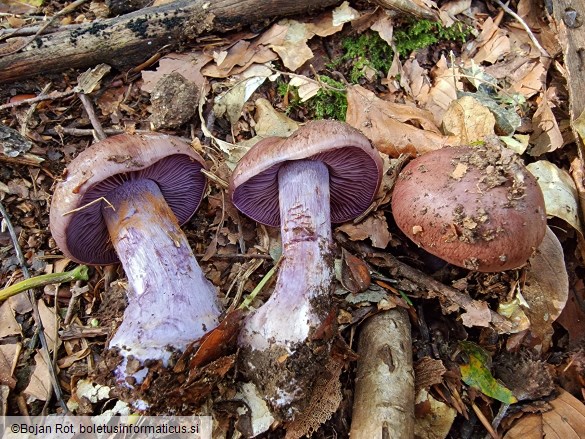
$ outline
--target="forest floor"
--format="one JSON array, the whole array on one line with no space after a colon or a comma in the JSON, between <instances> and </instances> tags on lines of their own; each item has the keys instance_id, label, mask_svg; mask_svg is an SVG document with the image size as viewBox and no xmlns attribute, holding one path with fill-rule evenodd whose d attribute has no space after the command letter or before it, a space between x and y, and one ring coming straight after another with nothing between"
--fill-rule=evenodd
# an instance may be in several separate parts
<instances>
[{"instance_id":1,"label":"forest floor","mask_svg":"<svg viewBox=\"0 0 585 439\"><path fill-rule=\"evenodd\" d=\"M416 392L415 431L420 438L543 437L561 429L566 439L585 436L585 275L582 213L583 199L582 125L571 112L566 59L560 23L539 0L513 0L513 16L492 0L420 3L436 20L392 12L367 1L347 2L310 16L286 18L228 34L209 36L177 53L164 49L146 63L121 70L100 64L87 72L72 69L0 84L0 199L7 213L0 232L0 287L7 287L31 276L69 271L79 265L64 256L50 234L49 221L52 194L71 160L93 143L116 134L155 131L181 137L206 159L209 189L199 211L182 227L207 279L217 288L223 310L234 310L253 293L251 306L258 309L271 294L277 275L272 270L280 256L279 230L261 225L239 213L231 201L227 183L237 162L261 137L289 135L309 120L338 119L362 131L378 150L385 164L382 184L369 212L357 220L334 226L336 270L331 309L337 309L338 354L344 358L337 374L322 389L323 412L315 419L305 412L292 425L275 421L265 437L297 437L316 426L315 438L349 437L361 327L371 316L398 308L406 310L410 319ZM483 273L448 264L417 247L396 225L391 207L392 191L399 171L412 157L455 145L480 145L497 142L519 155L538 181L544 196L549 228L543 243L521 269ZM132 412L133 395L116 387L111 371L113 358L106 345L123 318L127 282L121 266L91 266L88 280L52 284L0 301L0 415L28 415L70 412L81 415ZM235 343L242 313L230 313L204 353L195 346L168 371L154 364L148 383L138 392L149 400L152 413L204 413L214 417L214 437L247 437L261 423L255 409L246 411ZM11 31L37 26L66 7L66 1L9 1L0 7L0 49L9 44ZM57 19L49 31L104 19L112 13L103 0L87 1ZM92 87L81 93L76 87L90 75ZM39 342L38 317L43 321L45 347ZM17 241L9 234L8 221L15 229Z\"/></svg>"}]
</instances>

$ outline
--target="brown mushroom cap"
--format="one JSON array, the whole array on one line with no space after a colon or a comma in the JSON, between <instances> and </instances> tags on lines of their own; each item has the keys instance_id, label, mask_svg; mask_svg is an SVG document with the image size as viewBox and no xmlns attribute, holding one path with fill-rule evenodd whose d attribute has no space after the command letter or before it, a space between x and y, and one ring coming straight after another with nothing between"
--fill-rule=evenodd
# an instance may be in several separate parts
<instances>
[{"instance_id":1,"label":"brown mushroom cap","mask_svg":"<svg viewBox=\"0 0 585 439\"><path fill-rule=\"evenodd\" d=\"M53 196L50 213L50 226L52 235L59 247L65 255L75 261L86 264L103 265L118 262L115 250L111 243L107 227L102 217L101 209L104 202L90 203L106 195L120 184L126 181L143 178L155 181L180 224L184 224L196 211L203 197L207 181L200 171L205 165L204 160L186 143L175 137L159 134L130 135L122 134L102 140L80 153L68 166L66 178L57 185ZM86 206L76 212L70 212L83 206Z\"/></svg>"},{"instance_id":2,"label":"brown mushroom cap","mask_svg":"<svg viewBox=\"0 0 585 439\"><path fill-rule=\"evenodd\" d=\"M230 191L234 205L242 212L259 223L275 227L280 226L280 219L278 185L278 172L281 166L287 162L297 160L318 160L324 162L329 169L331 210L331 222L340 223L354 218L363 212L368 208L377 192L382 177L382 160L378 152L363 134L349 125L338 121L322 121L308 122L288 138L271 137L262 140L252 147L240 161L234 171L230 183Z\"/></svg>"},{"instance_id":3,"label":"brown mushroom cap","mask_svg":"<svg viewBox=\"0 0 585 439\"><path fill-rule=\"evenodd\" d=\"M455 265L483 272L501 271L516 268L524 264L541 242L546 232L546 219L544 199L537 181L524 166L516 155L507 150L492 146L475 147L448 147L425 154L411 161L403 170L395 185L392 201L392 210L397 225L412 240L430 253Z\"/></svg>"}]
</instances>

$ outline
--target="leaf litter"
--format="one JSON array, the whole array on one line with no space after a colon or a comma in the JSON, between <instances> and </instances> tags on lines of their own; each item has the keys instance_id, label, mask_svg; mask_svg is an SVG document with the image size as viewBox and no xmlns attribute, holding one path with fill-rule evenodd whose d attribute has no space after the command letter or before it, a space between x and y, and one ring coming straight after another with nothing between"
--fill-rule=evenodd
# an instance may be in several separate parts
<instances>
[{"instance_id":1,"label":"leaf litter","mask_svg":"<svg viewBox=\"0 0 585 439\"><path fill-rule=\"evenodd\" d=\"M427 2L445 26L469 25L473 31L459 43L443 42L389 58L386 72L366 63L357 70L363 75L353 84L349 79L356 59L339 63L347 44L361 34L376 33L383 43L395 49L397 31L413 20L361 2L347 3L313 17L281 19L264 29L234 33L180 52L163 55L155 65L129 77L102 69L56 77L53 98L26 105L27 96L43 96L38 87L22 82L1 95L12 103L21 94L23 103L1 109L1 125L20 143L2 143L0 196L20 230L18 243L35 275L53 271L55 263L66 266L48 232L48 202L52 187L71 158L90 144L95 127L73 93L86 92L101 111L98 118L108 133L160 130L187 138L206 158L211 176L208 200L185 229L196 255L206 254L201 266L220 292L225 308L232 308L253 291L273 265L274 233L238 214L228 200L225 183L238 160L257 140L269 136L288 136L302 123L315 117L314 103L323 99L324 92L339 93L347 102L347 112L340 114L330 108L326 117L338 117L362 131L380 152L386 164L383 186L371 211L359 221L337 227L355 246L345 245L338 257L354 277L339 283L350 290L338 296L341 337L355 350L353 339L360 322L383 301L401 303L400 292L419 304L410 311L435 329L432 335L417 334L415 356L449 364L446 372L436 373L417 401L420 437L456 437L461 427L482 431L488 424L472 423L469 412L495 413L499 409L493 398L512 403L497 382L497 372L485 355L455 358L459 341L470 340L496 360L514 352L540 356L538 362L523 362L529 372L540 373L542 362L559 377L566 373L575 379L554 381L571 392L550 388L536 400L512 404L493 427L506 437L558 430L561 421L577 429L583 425L583 331L577 330L584 293L581 185L575 183L575 175L583 175L580 151L574 144L563 81L567 74L562 62L541 55L561 53L556 22L532 0L518 0L517 15L531 27L533 36L493 2ZM528 266L520 270L480 275L445 265L408 244L395 226L388 206L394 177L408 158L451 145L475 143L496 135L522 155L543 188L551 229ZM103 348L122 317L124 284L117 271L96 267L82 294L74 294L81 285L65 284L52 292L36 292L49 347L56 350L59 377L72 411L94 415L101 399L87 397L84 387L107 389L122 398L124 393L109 387L114 359ZM238 319L229 319L200 346L196 343L171 373L155 367L141 390L161 413L169 408L165 397L192 410L210 400L219 406L243 393L238 379L233 341ZM0 405L17 414L17 399L25 395L27 409L32 415L51 394L48 366L39 351L23 351L22 346L32 338L34 324L29 306L12 298L0 305L2 336ZM321 408L284 427L291 438L315 431L313 437L346 436L351 411L347 399L355 385L352 359L328 364L331 373L320 378L316 403ZM392 254L475 300L466 310L434 293L426 295L394 271L384 267L361 243ZM169 75L202 96L164 102L176 119L156 115L156 87ZM27 10L58 11L62 6L56 1L0 16L4 28L20 28L36 20ZM2 287L15 282L19 268L12 242L0 247ZM519 319L516 334L507 334L493 325L493 309ZM365 269L375 282L390 282L390 288L367 290L359 301L352 299L366 284ZM238 414L226 405L219 425L223 435L235 425ZM92 8L66 16L64 23L92 21L99 2ZM254 432L271 427L263 412L250 412ZM268 280L252 302L259 307L269 296L273 281ZM417 372L417 383L434 368L424 361ZM527 395L528 383L511 387L514 393ZM440 428L429 423L432 416L445 422ZM160 94L176 96L176 87ZM63 320L68 306L74 318ZM331 86L323 75L341 84ZM576 120L575 133L584 133Z\"/></svg>"}]
</instances>

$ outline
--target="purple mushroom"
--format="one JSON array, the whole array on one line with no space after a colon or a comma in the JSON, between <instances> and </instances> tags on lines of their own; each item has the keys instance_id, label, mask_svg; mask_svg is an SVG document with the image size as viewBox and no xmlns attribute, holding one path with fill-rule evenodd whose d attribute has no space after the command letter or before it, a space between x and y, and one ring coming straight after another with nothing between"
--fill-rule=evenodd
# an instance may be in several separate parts
<instances>
[{"instance_id":1,"label":"purple mushroom","mask_svg":"<svg viewBox=\"0 0 585 439\"><path fill-rule=\"evenodd\" d=\"M122 323L110 342L110 348L117 348L125 359L118 372L121 379L125 377L125 364L130 356L143 363L147 360L161 360L166 364L173 350L181 350L217 325L220 312L215 288L204 276L180 227L189 220L199 206L206 188L206 181L200 171L205 165L203 159L187 144L177 138L159 134L137 135L122 134L103 140L80 153L68 166L66 178L57 185L52 201L50 215L51 232L57 244L66 256L80 263L94 265L103 265L121 262L128 279L128 303Z\"/></svg>"},{"instance_id":2,"label":"purple mushroom","mask_svg":"<svg viewBox=\"0 0 585 439\"><path fill-rule=\"evenodd\" d=\"M368 208L377 192L382 176L382 161L380 155L364 135L347 124L335 121L314 121L306 124L287 139L274 137L263 139L242 158L233 173L230 188L233 203L242 212L259 223L281 228L283 258L274 292L266 303L247 318L239 338L242 355L241 370L257 385L268 402L283 419L292 419L307 401L311 385L329 352L329 344L316 334L332 309L329 296L333 273L333 247L331 223L339 223L355 218Z\"/></svg>"}]
</instances>

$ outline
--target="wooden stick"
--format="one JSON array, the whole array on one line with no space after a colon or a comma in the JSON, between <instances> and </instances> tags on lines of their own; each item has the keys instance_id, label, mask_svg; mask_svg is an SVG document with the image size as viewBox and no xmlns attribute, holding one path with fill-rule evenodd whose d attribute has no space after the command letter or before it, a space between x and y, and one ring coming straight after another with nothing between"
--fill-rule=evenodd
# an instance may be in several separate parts
<instances>
[{"instance_id":1,"label":"wooden stick","mask_svg":"<svg viewBox=\"0 0 585 439\"><path fill-rule=\"evenodd\" d=\"M214 0L179 0L165 5L146 8L124 15L104 20L97 20L72 30L65 30L36 37L33 42L17 53L11 53L0 57L0 83L33 76L43 73L60 71L71 68L84 68L101 63L111 64L115 67L125 67L139 64L168 44L172 50L196 41L203 34L228 32L251 24L266 23L272 19L298 14L308 15L314 11L338 4L340 0Z\"/></svg>"},{"instance_id":2,"label":"wooden stick","mask_svg":"<svg viewBox=\"0 0 585 439\"><path fill-rule=\"evenodd\" d=\"M412 343L409 319L405 309L395 308L375 315L367 319L360 331L358 347L358 361L350 438L357 439L414 438L414 374L412 360Z\"/></svg>"}]
</instances>

